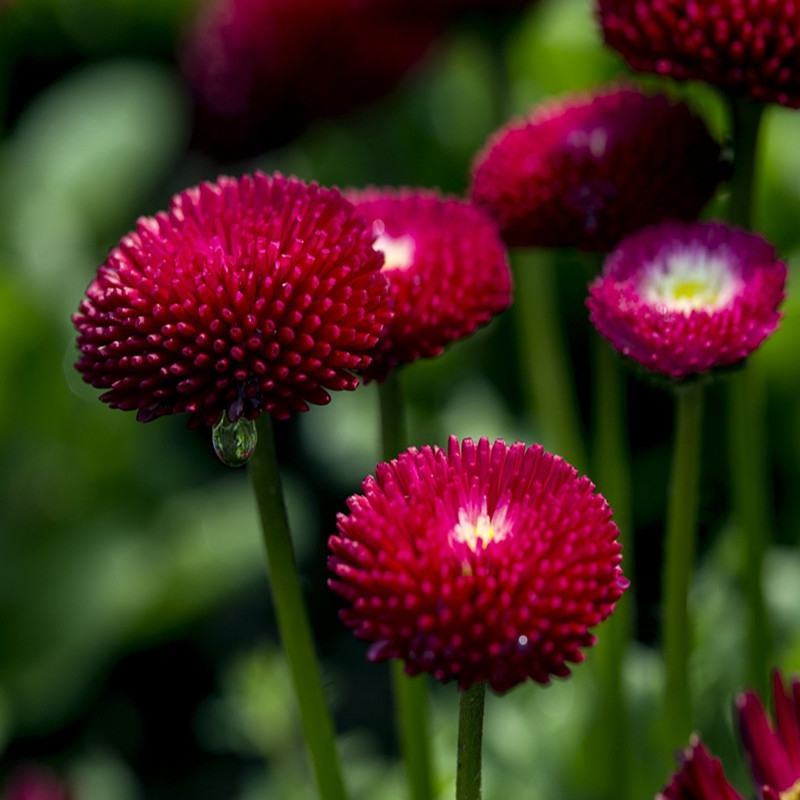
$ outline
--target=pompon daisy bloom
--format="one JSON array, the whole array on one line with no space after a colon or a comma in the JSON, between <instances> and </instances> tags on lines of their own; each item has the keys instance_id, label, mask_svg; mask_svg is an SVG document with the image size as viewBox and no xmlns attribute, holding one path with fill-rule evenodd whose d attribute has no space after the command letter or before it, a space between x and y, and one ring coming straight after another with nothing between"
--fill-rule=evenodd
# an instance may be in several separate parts
<instances>
[{"instance_id":1,"label":"pompon daisy bloom","mask_svg":"<svg viewBox=\"0 0 800 800\"><path fill-rule=\"evenodd\" d=\"M506 242L513 246L572 247L590 251L608 251L626 234L667 218L694 219L711 197L723 175L720 148L703 123L684 103L677 103L662 95L651 95L634 88L617 88L590 95L570 97L542 106L526 119L514 121L494 134L474 164L471 198L496 219Z\"/></svg>"},{"instance_id":2,"label":"pompon daisy bloom","mask_svg":"<svg viewBox=\"0 0 800 800\"><path fill-rule=\"evenodd\" d=\"M800 4L792 0L721 0L706 3L690 0L598 0L597 9L606 42L620 53L634 69L668 76L681 80L702 80L737 94L792 107L800 107Z\"/></svg>"},{"instance_id":3,"label":"pompon daisy bloom","mask_svg":"<svg viewBox=\"0 0 800 800\"><path fill-rule=\"evenodd\" d=\"M743 800L739 794L727 780L721 762L711 754L698 737L694 736L689 746L680 756L680 767L668 784L657 797L656 800Z\"/></svg>"},{"instance_id":4,"label":"pompon daisy bloom","mask_svg":"<svg viewBox=\"0 0 800 800\"><path fill-rule=\"evenodd\" d=\"M600 276L592 283L587 303L593 325L616 349L651 371L679 381L717 368L736 364L749 356L778 326L780 319L779 307L784 297L787 269L770 244L757 235L719 223L663 223L628 237L608 259Z\"/></svg>"},{"instance_id":5,"label":"pompon daisy bloom","mask_svg":"<svg viewBox=\"0 0 800 800\"><path fill-rule=\"evenodd\" d=\"M443 197L432 191L416 190L370 189L347 194L377 236L375 247L383 252L385 259L383 272L389 283L393 304L394 317L366 374L368 378L383 379L395 366L440 354L448 344L468 336L511 304L511 277L505 250L493 222L480 210L459 199Z\"/></svg>"},{"instance_id":6,"label":"pompon daisy bloom","mask_svg":"<svg viewBox=\"0 0 800 800\"><path fill-rule=\"evenodd\" d=\"M123 238L99 269L73 319L78 334L79 360L76 366L87 382L106 391L100 398L114 408L136 411L138 419L145 422L166 414L187 413L193 425L213 425L226 413L231 421L256 418L263 411L279 419L329 401L329 391L354 389L358 382L353 372L368 367L371 353L391 316L387 303L387 284L381 272L382 257L373 247L374 235L339 192L278 175L257 174L236 179L224 177L175 195L167 211L138 221L136 230Z\"/></svg>"},{"instance_id":7,"label":"pompon daisy bloom","mask_svg":"<svg viewBox=\"0 0 800 800\"><path fill-rule=\"evenodd\" d=\"M438 18L413 14L380 0L211 0L199 17L185 47L183 66L195 100L196 136L198 143L219 155L239 157L285 143L313 120L340 115L380 97L393 88L425 55L441 30Z\"/></svg>"},{"instance_id":8,"label":"pompon daisy bloom","mask_svg":"<svg viewBox=\"0 0 800 800\"><path fill-rule=\"evenodd\" d=\"M753 692L744 693L736 700L740 733L755 783L760 788L763 800L800 800L800 680L796 678L785 686L781 673L774 671L772 681L774 712L774 724L771 720L760 698Z\"/></svg>"},{"instance_id":9,"label":"pompon daisy bloom","mask_svg":"<svg viewBox=\"0 0 800 800\"><path fill-rule=\"evenodd\" d=\"M534 445L451 439L446 450L435 447L412 448L377 469L362 485L362 493L348 499L348 512L338 518L338 533L330 538L331 587L347 602L341 618L360 638L373 642L369 655L372 660L402 659L409 674L431 673L440 681L456 680L463 690L480 681L501 693L530 678L541 683L570 674L568 663L579 663L596 638L589 631L609 615L628 584L621 571L621 551L611 510L592 484L561 459Z\"/></svg>"}]
</instances>

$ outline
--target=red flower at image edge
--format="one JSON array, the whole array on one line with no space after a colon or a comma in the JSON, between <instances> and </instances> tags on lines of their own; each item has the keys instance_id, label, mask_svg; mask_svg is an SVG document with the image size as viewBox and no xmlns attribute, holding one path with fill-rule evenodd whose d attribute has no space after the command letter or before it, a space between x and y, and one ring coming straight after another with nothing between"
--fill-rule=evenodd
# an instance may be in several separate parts
<instances>
[{"instance_id":1,"label":"red flower at image edge","mask_svg":"<svg viewBox=\"0 0 800 800\"><path fill-rule=\"evenodd\" d=\"M662 95L651 95L634 88L617 88L593 94L570 97L543 105L526 119L513 121L492 136L474 165L471 199L494 217L506 242L512 246L549 247L571 247L591 251L610 251L628 233L665 219L694 219L713 195L724 173L720 149L703 122L684 103L677 103Z\"/></svg>"},{"instance_id":2,"label":"red flower at image edge","mask_svg":"<svg viewBox=\"0 0 800 800\"><path fill-rule=\"evenodd\" d=\"M3 800L68 800L68 794L59 781L48 772L37 766L30 766L18 770L6 784L3 795Z\"/></svg>"},{"instance_id":3,"label":"red flower at image edge","mask_svg":"<svg viewBox=\"0 0 800 800\"><path fill-rule=\"evenodd\" d=\"M441 30L438 19L422 18L378 0L213 0L199 17L186 44L183 66L195 100L196 137L200 145L224 157L242 157L287 142L314 119L341 115L356 107L374 101L393 88L425 55Z\"/></svg>"},{"instance_id":4,"label":"red flower at image edge","mask_svg":"<svg viewBox=\"0 0 800 800\"><path fill-rule=\"evenodd\" d=\"M712 755L701 741L695 736L686 750L681 754L679 770L671 779L668 785L657 796L656 800L743 800L737 791L731 786L726 777L720 761Z\"/></svg>"},{"instance_id":5,"label":"red flower at image edge","mask_svg":"<svg viewBox=\"0 0 800 800\"><path fill-rule=\"evenodd\" d=\"M588 479L580 476L568 463L537 446L451 439L447 451L436 447L412 448L377 469L362 485L362 493L348 499L348 513L338 516L338 533L330 538L331 587L348 603L341 617L359 638L372 642L371 660L402 659L409 674L429 672L441 681L456 680L463 689L482 681L501 693L528 679L547 684L552 676L567 677L570 663L579 663L596 638L589 631L609 615L628 584L621 571L621 551L610 507Z\"/></svg>"},{"instance_id":6,"label":"red flower at image edge","mask_svg":"<svg viewBox=\"0 0 800 800\"><path fill-rule=\"evenodd\" d=\"M593 325L618 351L649 370L677 381L744 361L777 327L781 318L779 308L785 294L787 267L777 256L773 247L759 236L719 223L663 223L628 237L609 257L600 276L591 284L587 304Z\"/></svg>"},{"instance_id":7,"label":"red flower at image edge","mask_svg":"<svg viewBox=\"0 0 800 800\"><path fill-rule=\"evenodd\" d=\"M792 0L718 0L706 3L687 0L598 0L597 9L606 42L620 53L634 69L672 77L681 80L699 80L757 100L792 107L800 107L800 4Z\"/></svg>"},{"instance_id":8,"label":"red flower at image edge","mask_svg":"<svg viewBox=\"0 0 800 800\"><path fill-rule=\"evenodd\" d=\"M393 302L394 317L382 340L365 377L382 379L396 366L440 354L448 344L468 336L510 305L511 299L511 276L504 247L491 220L479 209L461 200L443 197L432 191L371 189L363 192L352 192L347 195L355 204L360 215L370 224L377 237L375 246L386 256L383 271L388 281Z\"/></svg>"},{"instance_id":9,"label":"red flower at image edge","mask_svg":"<svg viewBox=\"0 0 800 800\"><path fill-rule=\"evenodd\" d=\"M165 414L188 413L193 424L214 425L225 411L231 420L256 417L264 411L279 419L329 401L329 391L354 389L358 382L353 372L367 367L376 344L390 318L386 282L381 273L382 257L373 247L374 235L339 192L285 177L258 174L237 179L223 178L177 194L167 211L138 221L136 230L123 238L103 263L73 318L81 354L77 367L87 382L106 391L100 398L114 408L137 411L138 420L148 421Z\"/></svg>"}]
</instances>

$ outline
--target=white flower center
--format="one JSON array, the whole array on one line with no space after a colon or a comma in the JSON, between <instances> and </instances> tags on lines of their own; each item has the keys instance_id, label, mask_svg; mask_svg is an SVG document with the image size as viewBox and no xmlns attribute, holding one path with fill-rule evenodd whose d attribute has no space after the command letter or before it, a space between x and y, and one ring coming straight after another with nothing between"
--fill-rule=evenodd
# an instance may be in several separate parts
<instances>
[{"instance_id":1,"label":"white flower center","mask_svg":"<svg viewBox=\"0 0 800 800\"><path fill-rule=\"evenodd\" d=\"M413 265L415 250L415 241L411 235L405 235L398 237L393 237L386 233L384 223L379 220L374 223L373 230L377 237L373 247L384 254L384 262L383 271L400 270L406 270Z\"/></svg>"},{"instance_id":2,"label":"white flower center","mask_svg":"<svg viewBox=\"0 0 800 800\"><path fill-rule=\"evenodd\" d=\"M731 269L729 259L723 254L713 254L699 248L673 252L661 261L655 262L646 268L640 291L645 300L654 305L662 306L669 310L688 314L696 310L714 310L729 304L740 289L741 280Z\"/></svg>"},{"instance_id":3,"label":"white flower center","mask_svg":"<svg viewBox=\"0 0 800 800\"><path fill-rule=\"evenodd\" d=\"M499 509L491 516L487 513L485 501L480 511L468 508L459 509L458 521L451 533L451 540L466 544L471 550L476 551L479 545L483 548L494 542L501 541L509 534L509 526L506 519L505 508Z\"/></svg>"}]
</instances>

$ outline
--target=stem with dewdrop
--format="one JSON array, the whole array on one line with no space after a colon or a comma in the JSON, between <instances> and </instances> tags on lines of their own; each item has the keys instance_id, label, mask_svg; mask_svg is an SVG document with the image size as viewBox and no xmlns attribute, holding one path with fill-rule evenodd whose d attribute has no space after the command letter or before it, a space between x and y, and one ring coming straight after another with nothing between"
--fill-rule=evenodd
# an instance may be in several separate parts
<instances>
[{"instance_id":1,"label":"stem with dewdrop","mask_svg":"<svg viewBox=\"0 0 800 800\"><path fill-rule=\"evenodd\" d=\"M322 800L345 800L346 794L337 752L333 721L325 695L320 667L315 650L311 628L303 597L282 490L271 419L265 412L258 420L258 445L249 466L256 497L266 551L273 598L280 634L300 713L302 727Z\"/></svg>"},{"instance_id":2,"label":"stem with dewdrop","mask_svg":"<svg viewBox=\"0 0 800 800\"><path fill-rule=\"evenodd\" d=\"M393 660L391 667L397 732L406 770L410 800L431 800L434 796L427 679L425 675L412 677L405 674L401 661ZM399 371L395 370L379 386L381 432L383 456L387 460L393 459L406 448L408 440L402 384Z\"/></svg>"},{"instance_id":3,"label":"stem with dewdrop","mask_svg":"<svg viewBox=\"0 0 800 800\"><path fill-rule=\"evenodd\" d=\"M763 570L770 529L768 460L766 450L765 385L757 363L749 363L739 374L731 377L729 429L733 505L735 518L741 538L741 567L746 596L747 620L747 680L750 686L762 693L767 692L772 654L772 642L763 586ZM752 228L758 140L764 107L749 100L730 98L730 109L734 142L734 169L731 184L729 215L731 222L747 229Z\"/></svg>"},{"instance_id":4,"label":"stem with dewdrop","mask_svg":"<svg viewBox=\"0 0 800 800\"><path fill-rule=\"evenodd\" d=\"M521 368L528 397L541 425L541 437L546 447L567 460L580 471L585 471L587 462L574 384L572 380L564 334L559 325L558 303L553 258L551 254L530 249L518 249L513 254L516 288L515 309L521 344Z\"/></svg>"},{"instance_id":5,"label":"stem with dewdrop","mask_svg":"<svg viewBox=\"0 0 800 800\"><path fill-rule=\"evenodd\" d=\"M460 692L457 761L456 800L480 800L482 779L482 749L485 694L485 684L481 682L464 691Z\"/></svg>"},{"instance_id":6,"label":"stem with dewdrop","mask_svg":"<svg viewBox=\"0 0 800 800\"><path fill-rule=\"evenodd\" d=\"M698 381L675 389L676 419L667 514L663 587L663 615L662 632L665 668L664 718L667 748L676 749L686 742L693 729L692 702L689 669L692 635L692 622L689 607L689 596L696 549L704 385Z\"/></svg>"}]
</instances>

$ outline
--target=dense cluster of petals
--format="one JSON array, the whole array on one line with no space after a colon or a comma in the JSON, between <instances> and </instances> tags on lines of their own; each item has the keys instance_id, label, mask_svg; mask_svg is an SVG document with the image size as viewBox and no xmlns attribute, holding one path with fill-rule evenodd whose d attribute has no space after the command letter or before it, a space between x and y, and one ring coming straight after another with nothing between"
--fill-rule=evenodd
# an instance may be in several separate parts
<instances>
[{"instance_id":1,"label":"dense cluster of petals","mask_svg":"<svg viewBox=\"0 0 800 800\"><path fill-rule=\"evenodd\" d=\"M748 758L755 783L761 789L763 800L798 800L800 796L800 679L795 678L785 686L781 675L776 671L773 675L772 686L774 717L773 723L759 697L753 692L743 693L737 700L737 707L740 735Z\"/></svg>"},{"instance_id":2,"label":"dense cluster of petals","mask_svg":"<svg viewBox=\"0 0 800 800\"><path fill-rule=\"evenodd\" d=\"M607 252L624 236L643 227L667 219L694 219L711 197L724 173L719 147L700 118L694 115L688 106L661 95L651 95L634 88L617 88L586 96L571 97L542 106L526 119L512 122L493 135L475 162L471 198L496 218L505 240L513 246L574 247L585 250Z\"/></svg>"},{"instance_id":3,"label":"dense cluster of petals","mask_svg":"<svg viewBox=\"0 0 800 800\"><path fill-rule=\"evenodd\" d=\"M136 410L142 422L170 413L188 413L193 424L212 425L226 412L231 420L256 417L264 411L279 419L329 400L329 390L354 389L358 382L353 372L368 367L371 353L390 318L381 255L373 247L374 236L340 192L292 179L258 173L238 179L224 177L177 194L167 211L138 221L136 230L123 238L100 268L73 318L81 356L76 366L88 383L106 390L101 399L118 409Z\"/></svg>"},{"instance_id":4,"label":"dense cluster of petals","mask_svg":"<svg viewBox=\"0 0 800 800\"><path fill-rule=\"evenodd\" d=\"M367 377L381 379L395 366L440 354L446 345L469 335L508 307L511 301L511 277L505 249L494 224L481 210L461 200L443 197L432 191L372 189L348 195L377 236L376 245L385 255L384 274L389 282L394 315L367 372Z\"/></svg>"},{"instance_id":5,"label":"dense cluster of petals","mask_svg":"<svg viewBox=\"0 0 800 800\"><path fill-rule=\"evenodd\" d=\"M184 68L195 100L196 136L200 144L223 156L242 156L288 141L312 120L339 115L378 98L394 87L407 72L422 59L438 35L441 22L429 15L410 14L385 0L213 0L200 16L185 47Z\"/></svg>"},{"instance_id":6,"label":"dense cluster of petals","mask_svg":"<svg viewBox=\"0 0 800 800\"><path fill-rule=\"evenodd\" d=\"M800 796L800 680L794 679L785 686L780 672L774 671L772 682L774 713L773 723L760 698L753 692L742 693L737 699L737 713L741 738L761 800L798 800ZM682 756L679 769L656 800L741 800L741 796L726 779L720 761L713 757L697 737L693 737L692 742Z\"/></svg>"},{"instance_id":7,"label":"dense cluster of petals","mask_svg":"<svg viewBox=\"0 0 800 800\"><path fill-rule=\"evenodd\" d=\"M331 587L347 602L341 618L360 638L372 642L371 659L402 659L409 674L428 672L441 681L456 680L463 689L482 681L501 693L530 678L541 683L570 674L569 664L583 661L583 649L595 643L590 630L609 615L628 584L621 571L621 551L610 507L590 482L561 459L534 445L451 439L446 450L435 447L412 448L377 469L362 485L362 493L348 499L348 512L338 518L338 533L330 538Z\"/></svg>"},{"instance_id":8,"label":"dense cluster of petals","mask_svg":"<svg viewBox=\"0 0 800 800\"><path fill-rule=\"evenodd\" d=\"M620 53L634 69L668 76L682 80L700 80L758 100L800 108L800 4L792 0L716 0L710 3L689 0L598 0L598 11L606 42Z\"/></svg>"},{"instance_id":9,"label":"dense cluster of petals","mask_svg":"<svg viewBox=\"0 0 800 800\"><path fill-rule=\"evenodd\" d=\"M718 223L663 223L630 236L610 255L600 276L592 283L587 303L593 325L618 350L651 371L679 381L717 368L737 364L753 352L776 328L780 320L780 305L784 297L787 269L770 244L757 235Z\"/></svg>"},{"instance_id":10,"label":"dense cluster of petals","mask_svg":"<svg viewBox=\"0 0 800 800\"><path fill-rule=\"evenodd\" d=\"M657 797L656 800L743 800L739 794L727 780L721 762L710 753L706 747L697 737L693 737L690 745L680 756L680 767L668 784Z\"/></svg>"}]
</instances>

